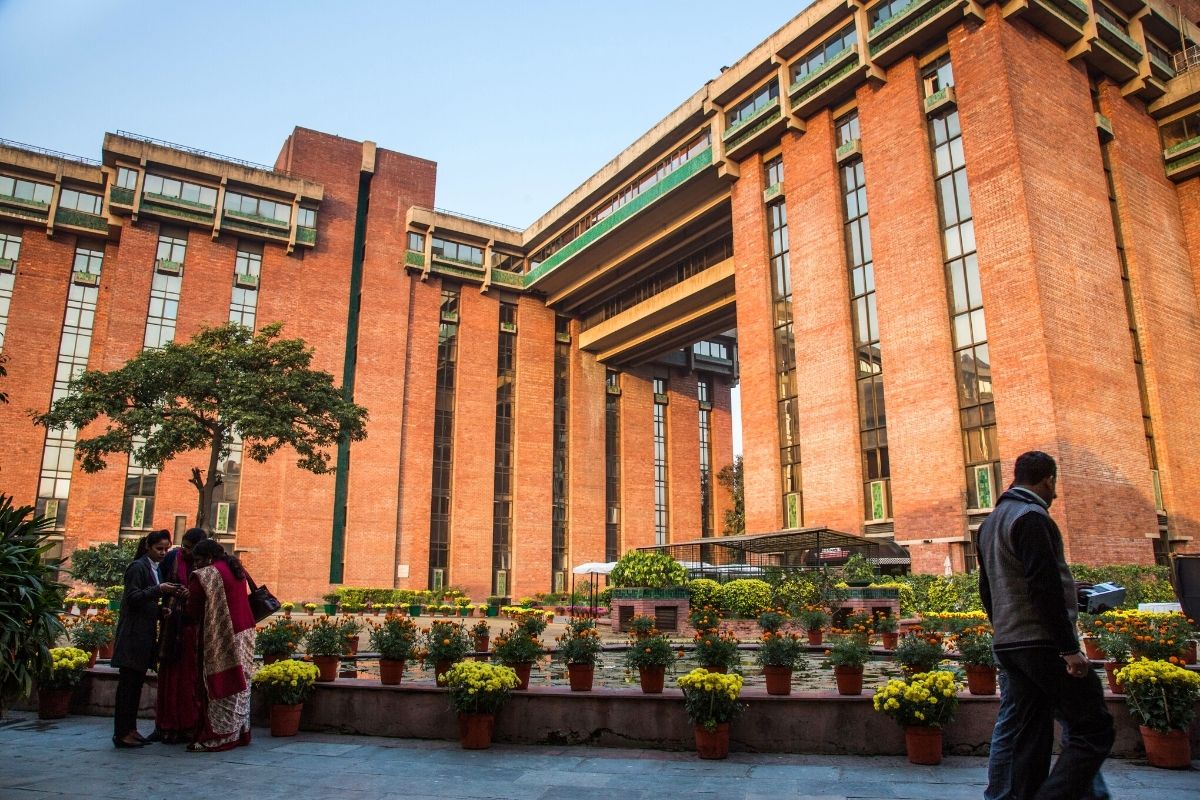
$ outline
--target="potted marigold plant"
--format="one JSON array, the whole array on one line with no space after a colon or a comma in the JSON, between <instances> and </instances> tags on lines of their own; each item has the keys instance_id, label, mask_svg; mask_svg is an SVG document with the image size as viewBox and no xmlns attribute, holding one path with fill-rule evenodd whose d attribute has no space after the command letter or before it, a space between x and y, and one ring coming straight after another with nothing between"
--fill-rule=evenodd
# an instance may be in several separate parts
<instances>
[{"instance_id":1,"label":"potted marigold plant","mask_svg":"<svg viewBox=\"0 0 1200 800\"><path fill-rule=\"evenodd\" d=\"M891 717L904 727L908 760L915 764L937 765L942 761L942 727L952 721L958 704L957 693L960 687L953 673L946 671L930 671L916 674L907 679L893 679L876 691L873 700L874 709Z\"/></svg>"},{"instance_id":2,"label":"potted marigold plant","mask_svg":"<svg viewBox=\"0 0 1200 800\"><path fill-rule=\"evenodd\" d=\"M408 618L389 612L381 622L372 624L369 635L370 645L380 656L380 677L382 685L397 685L401 683L406 661L412 658L416 645L418 632L414 623Z\"/></svg>"},{"instance_id":3,"label":"potted marigold plant","mask_svg":"<svg viewBox=\"0 0 1200 800\"><path fill-rule=\"evenodd\" d=\"M826 651L826 663L833 667L838 693L842 695L860 695L862 690L864 666L870 655L870 649L865 637L860 634L842 634L833 639Z\"/></svg>"},{"instance_id":4,"label":"potted marigold plant","mask_svg":"<svg viewBox=\"0 0 1200 800\"><path fill-rule=\"evenodd\" d=\"M261 694L269 705L271 736L295 736L299 729L300 716L303 704L311 693L315 681L319 680L319 669L312 664L292 659L284 659L265 666L258 670L252 678L252 689Z\"/></svg>"},{"instance_id":5,"label":"potted marigold plant","mask_svg":"<svg viewBox=\"0 0 1200 800\"><path fill-rule=\"evenodd\" d=\"M760 617L759 623L763 630L760 641L757 657L765 678L767 693L771 695L789 695L791 691L791 682L792 676L798 665L802 665L802 646L798 635L781 631L779 625L765 626L762 618L774 612L768 612Z\"/></svg>"},{"instance_id":6,"label":"potted marigold plant","mask_svg":"<svg viewBox=\"0 0 1200 800\"><path fill-rule=\"evenodd\" d=\"M1129 710L1138 722L1148 760L1151 765L1162 768L1187 769L1191 760L1188 730L1195 715L1195 706L1200 697L1200 675L1168 662L1140 659L1129 664L1117 673L1117 679L1124 687Z\"/></svg>"},{"instance_id":7,"label":"potted marigold plant","mask_svg":"<svg viewBox=\"0 0 1200 800\"><path fill-rule=\"evenodd\" d=\"M710 672L725 673L740 665L739 648L740 641L730 633L712 630L697 633L694 638L696 658L705 669Z\"/></svg>"},{"instance_id":8,"label":"potted marigold plant","mask_svg":"<svg viewBox=\"0 0 1200 800\"><path fill-rule=\"evenodd\" d=\"M593 685L595 668L601 649L599 634L592 619L575 619L570 622L563 634L557 637L558 657L567 667L571 691L590 691Z\"/></svg>"},{"instance_id":9,"label":"potted marigold plant","mask_svg":"<svg viewBox=\"0 0 1200 800\"><path fill-rule=\"evenodd\" d=\"M516 673L508 667L475 661L458 661L446 673L438 677L438 682L448 687L451 707L458 715L460 743L464 749L485 749L490 747L494 729L494 717L518 683Z\"/></svg>"},{"instance_id":10,"label":"potted marigold plant","mask_svg":"<svg viewBox=\"0 0 1200 800\"><path fill-rule=\"evenodd\" d=\"M497 636L492 651L492 656L495 661L511 668L517 674L519 682L518 689L523 690L528 688L530 675L533 665L545 652L542 643L532 631L537 628L531 617Z\"/></svg>"},{"instance_id":11,"label":"potted marigold plant","mask_svg":"<svg viewBox=\"0 0 1200 800\"><path fill-rule=\"evenodd\" d=\"M830 620L830 615L822 606L808 605L802 608L796 616L802 628L806 631L809 645L818 646L823 643L823 630Z\"/></svg>"},{"instance_id":12,"label":"potted marigold plant","mask_svg":"<svg viewBox=\"0 0 1200 800\"><path fill-rule=\"evenodd\" d=\"M317 603L311 602L304 602L303 607L308 615L314 615L318 607Z\"/></svg>"},{"instance_id":13,"label":"potted marigold plant","mask_svg":"<svg viewBox=\"0 0 1200 800\"><path fill-rule=\"evenodd\" d=\"M663 690L666 668L674 664L677 658L668 638L652 627L644 634L635 632L625 656L626 666L638 670L640 683L643 693L660 694Z\"/></svg>"},{"instance_id":14,"label":"potted marigold plant","mask_svg":"<svg viewBox=\"0 0 1200 800\"><path fill-rule=\"evenodd\" d=\"M967 628L959 632L955 638L956 646L965 669L968 691L973 695L994 695L996 691L996 664L992 650L993 636L990 626L986 624Z\"/></svg>"},{"instance_id":15,"label":"potted marigold plant","mask_svg":"<svg viewBox=\"0 0 1200 800\"><path fill-rule=\"evenodd\" d=\"M1131 646L1128 634L1118 630L1103 630L1096 636L1097 643L1107 657L1104 666L1108 688L1114 694L1124 694L1125 690L1119 679L1118 674L1129 662L1131 658Z\"/></svg>"},{"instance_id":16,"label":"potted marigold plant","mask_svg":"<svg viewBox=\"0 0 1200 800\"><path fill-rule=\"evenodd\" d=\"M359 635L363 628L363 624L359 621L350 616L342 616L337 623L339 628L343 635L344 646L344 653L352 656L357 655L359 644Z\"/></svg>"},{"instance_id":17,"label":"potted marigold plant","mask_svg":"<svg viewBox=\"0 0 1200 800\"><path fill-rule=\"evenodd\" d=\"M737 701L744 683L741 675L718 673L698 668L679 678L677 683L683 692L685 709L693 724L698 755L703 759L722 759L727 757L729 750L729 722L742 711L742 705Z\"/></svg>"},{"instance_id":18,"label":"potted marigold plant","mask_svg":"<svg viewBox=\"0 0 1200 800\"><path fill-rule=\"evenodd\" d=\"M882 647L889 650L894 650L898 642L898 621L894 615L880 610L872 615L870 624L872 632L880 635Z\"/></svg>"},{"instance_id":19,"label":"potted marigold plant","mask_svg":"<svg viewBox=\"0 0 1200 800\"><path fill-rule=\"evenodd\" d=\"M295 607L295 602L286 601L281 603L281 609L285 618L290 618L293 611Z\"/></svg>"},{"instance_id":20,"label":"potted marigold plant","mask_svg":"<svg viewBox=\"0 0 1200 800\"><path fill-rule=\"evenodd\" d=\"M298 649L305 636L305 631L303 625L282 617L256 630L255 651L262 656L264 665L277 661L291 658Z\"/></svg>"},{"instance_id":21,"label":"potted marigold plant","mask_svg":"<svg viewBox=\"0 0 1200 800\"><path fill-rule=\"evenodd\" d=\"M71 697L74 689L79 683L91 660L91 654L75 647L57 647L50 650L51 662L38 679L38 719L60 719L68 716Z\"/></svg>"},{"instance_id":22,"label":"potted marigold plant","mask_svg":"<svg viewBox=\"0 0 1200 800\"><path fill-rule=\"evenodd\" d=\"M318 682L331 682L336 680L339 660L345 651L346 637L339 624L327 616L323 616L310 625L305 636L305 642L307 653L319 671Z\"/></svg>"},{"instance_id":23,"label":"potted marigold plant","mask_svg":"<svg viewBox=\"0 0 1200 800\"><path fill-rule=\"evenodd\" d=\"M435 620L422 633L425 662L434 664L435 680L447 671L455 663L462 660L471 650L471 642L463 626L454 622Z\"/></svg>"},{"instance_id":24,"label":"potted marigold plant","mask_svg":"<svg viewBox=\"0 0 1200 800\"><path fill-rule=\"evenodd\" d=\"M111 647L115 636L115 623L111 612L101 611L94 615L80 618L71 628L68 634L73 646L90 653L89 667L94 665L97 657L102 649Z\"/></svg>"},{"instance_id":25,"label":"potted marigold plant","mask_svg":"<svg viewBox=\"0 0 1200 800\"><path fill-rule=\"evenodd\" d=\"M490 636L490 627L485 619L481 619L471 627L470 632L474 642L475 651L479 653L487 653Z\"/></svg>"},{"instance_id":26,"label":"potted marigold plant","mask_svg":"<svg viewBox=\"0 0 1200 800\"><path fill-rule=\"evenodd\" d=\"M902 636L894 651L894 660L902 666L906 676L931 671L945 658L945 652L942 646L942 638L939 633L923 631L919 629L914 629Z\"/></svg>"}]
</instances>

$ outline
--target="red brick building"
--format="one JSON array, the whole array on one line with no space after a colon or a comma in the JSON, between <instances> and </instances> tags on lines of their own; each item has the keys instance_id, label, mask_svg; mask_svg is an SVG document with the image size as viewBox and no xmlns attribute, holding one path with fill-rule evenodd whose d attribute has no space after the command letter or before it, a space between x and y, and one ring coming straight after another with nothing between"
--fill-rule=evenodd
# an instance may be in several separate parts
<instances>
[{"instance_id":1,"label":"red brick building","mask_svg":"<svg viewBox=\"0 0 1200 800\"><path fill-rule=\"evenodd\" d=\"M860 4L821 0L709 82L524 232L435 209L435 164L415 157L297 128L271 170L127 134L107 134L98 163L9 144L0 148L0 312L11 404L0 412L4 490L56 516L64 550L157 527L186 528L196 503L183 458L154 475L121 458L93 476L71 467L71 439L30 426L24 411L45 408L75 368L113 369L139 351L233 318L253 326L280 319L370 411L369 437L340 452L337 476L307 475L283 453L260 465L230 456L217 533L286 598L316 597L330 584L466 587L473 595L525 595L566 585L571 564L611 558L632 547L718 535L729 497L712 478L732 457L729 386L741 381L747 530L821 526L907 545L917 570L973 569L972 535L1009 479L1016 455L1038 447L1060 460L1058 517L1074 562L1150 562L1193 544L1200 496L1196 377L1200 372L1200 78L1196 4L1135 0L894 0Z\"/></svg>"}]
</instances>

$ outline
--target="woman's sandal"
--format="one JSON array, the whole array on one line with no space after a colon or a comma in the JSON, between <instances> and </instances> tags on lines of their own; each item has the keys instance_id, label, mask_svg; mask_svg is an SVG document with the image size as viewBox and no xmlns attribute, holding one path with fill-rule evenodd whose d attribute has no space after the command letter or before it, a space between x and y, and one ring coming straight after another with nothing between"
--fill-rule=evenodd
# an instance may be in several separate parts
<instances>
[{"instance_id":1,"label":"woman's sandal","mask_svg":"<svg viewBox=\"0 0 1200 800\"><path fill-rule=\"evenodd\" d=\"M210 748L199 742L192 742L187 747L187 752L199 753L202 752L215 752L215 750Z\"/></svg>"}]
</instances>

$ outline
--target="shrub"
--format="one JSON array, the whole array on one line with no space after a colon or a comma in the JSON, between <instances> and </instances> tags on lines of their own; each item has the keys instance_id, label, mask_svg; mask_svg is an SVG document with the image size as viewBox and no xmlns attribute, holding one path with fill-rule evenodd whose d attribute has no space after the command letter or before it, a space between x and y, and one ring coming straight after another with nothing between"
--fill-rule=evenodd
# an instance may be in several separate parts
<instances>
[{"instance_id":1,"label":"shrub","mask_svg":"<svg viewBox=\"0 0 1200 800\"><path fill-rule=\"evenodd\" d=\"M820 630L830 622L830 616L824 607L815 605L809 605L800 609L796 616L804 630Z\"/></svg>"},{"instance_id":2,"label":"shrub","mask_svg":"<svg viewBox=\"0 0 1200 800\"><path fill-rule=\"evenodd\" d=\"M509 665L536 662L544 653L544 648L540 640L526 628L519 626L514 626L508 630L498 635L492 647L493 658L499 663Z\"/></svg>"},{"instance_id":3,"label":"shrub","mask_svg":"<svg viewBox=\"0 0 1200 800\"><path fill-rule=\"evenodd\" d=\"M45 542L45 532L53 522L47 517L35 517L32 506L13 507L10 497L0 494L0 713L9 698L28 695L37 676L45 671L51 663L50 647L62 632L63 628L58 616L62 609L66 587L55 580L55 571L59 563L57 559L42 559L50 545Z\"/></svg>"},{"instance_id":4,"label":"shrub","mask_svg":"<svg viewBox=\"0 0 1200 800\"><path fill-rule=\"evenodd\" d=\"M728 582L721 587L721 594L722 606L735 616L755 618L763 611L771 608L771 587L764 580L752 579L739 579Z\"/></svg>"},{"instance_id":5,"label":"shrub","mask_svg":"<svg viewBox=\"0 0 1200 800\"><path fill-rule=\"evenodd\" d=\"M646 636L632 640L625 656L627 666L634 668L657 666L671 666L675 661L676 657L670 641L663 635L655 632Z\"/></svg>"},{"instance_id":6,"label":"shrub","mask_svg":"<svg viewBox=\"0 0 1200 800\"><path fill-rule=\"evenodd\" d=\"M720 615L712 606L707 606L702 608L694 608L689 616L689 623L698 631L714 631L719 629L721 620Z\"/></svg>"},{"instance_id":7,"label":"shrub","mask_svg":"<svg viewBox=\"0 0 1200 800\"><path fill-rule=\"evenodd\" d=\"M894 652L895 661L914 673L929 672L945 658L940 636L935 634L928 634L917 630L908 633L901 638Z\"/></svg>"},{"instance_id":8,"label":"shrub","mask_svg":"<svg viewBox=\"0 0 1200 800\"><path fill-rule=\"evenodd\" d=\"M842 568L842 575L844 580L849 581L872 581L875 577L875 569L861 554L855 553L848 558Z\"/></svg>"},{"instance_id":9,"label":"shrub","mask_svg":"<svg viewBox=\"0 0 1200 800\"><path fill-rule=\"evenodd\" d=\"M706 578L698 578L688 582L687 586L690 604L693 608L701 608L709 606L720 610L721 592L721 586L717 581Z\"/></svg>"},{"instance_id":10,"label":"shrub","mask_svg":"<svg viewBox=\"0 0 1200 800\"><path fill-rule=\"evenodd\" d=\"M1156 602L1173 602L1177 599L1169 578L1169 569L1164 566L1157 566L1126 564L1096 566L1076 565L1070 566L1073 577L1076 581L1095 583L1112 582L1126 588L1126 594L1122 609L1136 609L1139 603Z\"/></svg>"},{"instance_id":11,"label":"shrub","mask_svg":"<svg viewBox=\"0 0 1200 800\"><path fill-rule=\"evenodd\" d=\"M612 586L619 587L634 587L667 588L684 585L686 581L686 570L676 560L665 554L634 550L626 553L620 558L610 574Z\"/></svg>"},{"instance_id":12,"label":"shrub","mask_svg":"<svg viewBox=\"0 0 1200 800\"><path fill-rule=\"evenodd\" d=\"M112 643L115 637L116 621L112 613L107 611L101 611L94 615L80 618L71 628L68 634L71 641L78 648L89 651L94 650Z\"/></svg>"},{"instance_id":13,"label":"shrub","mask_svg":"<svg viewBox=\"0 0 1200 800\"><path fill-rule=\"evenodd\" d=\"M993 667L996 665L992 648L993 636L990 626L985 624L964 629L956 635L956 648L961 656L964 664Z\"/></svg>"},{"instance_id":14,"label":"shrub","mask_svg":"<svg viewBox=\"0 0 1200 800\"><path fill-rule=\"evenodd\" d=\"M572 621L562 635L557 639L558 647L558 656L563 663L570 664L584 664L593 665L597 662L601 647L601 642L593 620L585 619Z\"/></svg>"},{"instance_id":15,"label":"shrub","mask_svg":"<svg viewBox=\"0 0 1200 800\"><path fill-rule=\"evenodd\" d=\"M766 611L760 615L757 622L761 630L774 633L780 630L788 619L782 614L776 611Z\"/></svg>"},{"instance_id":16,"label":"shrub","mask_svg":"<svg viewBox=\"0 0 1200 800\"><path fill-rule=\"evenodd\" d=\"M425 650L425 659L434 663L461 661L472 649L473 642L470 641L464 626L450 621L434 621L422 634Z\"/></svg>"},{"instance_id":17,"label":"shrub","mask_svg":"<svg viewBox=\"0 0 1200 800\"><path fill-rule=\"evenodd\" d=\"M858 635L839 635L831 641L826 652L826 664L835 667L839 666L862 667L870 657L870 650L865 637Z\"/></svg>"},{"instance_id":18,"label":"shrub","mask_svg":"<svg viewBox=\"0 0 1200 800\"><path fill-rule=\"evenodd\" d=\"M346 637L338 623L326 616L317 620L309 627L305 637L306 650L311 656L341 656L346 650Z\"/></svg>"},{"instance_id":19,"label":"shrub","mask_svg":"<svg viewBox=\"0 0 1200 800\"><path fill-rule=\"evenodd\" d=\"M794 614L803 606L829 605L848 596L847 588L838 586L841 577L829 570L810 570L791 575L773 587L772 594L772 606L783 608Z\"/></svg>"},{"instance_id":20,"label":"shrub","mask_svg":"<svg viewBox=\"0 0 1200 800\"><path fill-rule=\"evenodd\" d=\"M740 641L730 634L718 632L714 629L696 634L694 638L697 659L705 666L721 667L727 670L736 667L740 662L738 647Z\"/></svg>"},{"instance_id":21,"label":"shrub","mask_svg":"<svg viewBox=\"0 0 1200 800\"><path fill-rule=\"evenodd\" d=\"M792 669L804 663L801 659L803 648L798 636L794 634L768 630L763 631L757 656L758 663L762 666L786 667Z\"/></svg>"},{"instance_id":22,"label":"shrub","mask_svg":"<svg viewBox=\"0 0 1200 800\"><path fill-rule=\"evenodd\" d=\"M116 543L106 542L75 550L69 555L70 568L69 573L76 579L104 589L122 583L125 570L136 554L137 541L130 539Z\"/></svg>"},{"instance_id":23,"label":"shrub","mask_svg":"<svg viewBox=\"0 0 1200 800\"><path fill-rule=\"evenodd\" d=\"M90 661L90 653L74 647L59 647L50 649L51 662L39 679L39 687L50 689L67 689L75 687L80 681Z\"/></svg>"}]
</instances>

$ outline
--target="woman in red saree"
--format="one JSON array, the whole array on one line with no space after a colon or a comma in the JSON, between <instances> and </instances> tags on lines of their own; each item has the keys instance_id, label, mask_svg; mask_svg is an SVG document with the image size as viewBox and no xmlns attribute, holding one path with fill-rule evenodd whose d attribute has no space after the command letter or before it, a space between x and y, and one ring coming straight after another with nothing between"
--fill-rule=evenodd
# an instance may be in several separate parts
<instances>
[{"instance_id":1,"label":"woman in red saree","mask_svg":"<svg viewBox=\"0 0 1200 800\"><path fill-rule=\"evenodd\" d=\"M192 741L200 719L200 702L198 696L197 623L186 615L186 599L179 595L165 604L169 612L161 624L157 690L155 730L148 740L171 744ZM203 529L191 528L182 537L180 547L168 553L160 565L161 579L187 587L192 570L192 551L196 544L209 537Z\"/></svg>"},{"instance_id":2,"label":"woman in red saree","mask_svg":"<svg viewBox=\"0 0 1200 800\"><path fill-rule=\"evenodd\" d=\"M187 610L189 617L198 622L198 661L201 680L199 689L201 708L200 726L189 751L198 752L227 750L250 743L250 677L254 670L255 621L249 605L246 574L237 558L226 553L216 541L208 539L196 544L193 550L193 571L189 579Z\"/></svg>"}]
</instances>

